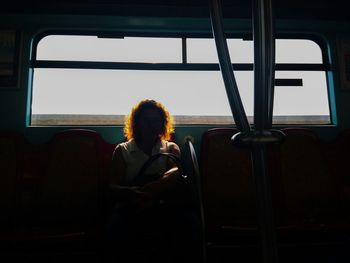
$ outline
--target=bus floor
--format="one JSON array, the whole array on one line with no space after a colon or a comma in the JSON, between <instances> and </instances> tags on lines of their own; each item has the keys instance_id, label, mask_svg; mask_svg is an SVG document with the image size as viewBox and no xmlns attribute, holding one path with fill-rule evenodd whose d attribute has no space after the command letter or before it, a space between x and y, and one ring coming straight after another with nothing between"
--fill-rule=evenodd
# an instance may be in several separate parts
<instances>
[{"instance_id":1,"label":"bus floor","mask_svg":"<svg viewBox=\"0 0 350 263\"><path fill-rule=\"evenodd\" d=\"M326 244L289 244L278 246L278 263L308 263L312 262L325 263L346 263L350 262L349 244L342 243ZM119 262L121 261L106 261L104 256L100 249L85 251L67 251L52 250L48 249L44 251L32 251L28 250L16 251L3 251L0 256L0 262L5 263L9 262L20 263L56 263L85 262L100 263ZM257 246L214 246L206 249L206 263L251 262L257 263L262 262L261 251ZM141 262L145 263L168 262L175 262L170 258L166 256L158 259L156 254L151 255L138 252L131 255L127 262ZM192 260L200 263L203 260Z\"/></svg>"},{"instance_id":2,"label":"bus floor","mask_svg":"<svg viewBox=\"0 0 350 263\"><path fill-rule=\"evenodd\" d=\"M346 263L350 262L350 244L340 243L326 244L328 243L320 244L304 243L306 244L286 244L278 246L277 253L278 263L308 263L312 262L325 263ZM261 251L257 246L244 247L234 246L222 246L220 247L214 247L207 250L207 263L212 263L216 262L220 263L237 262L263 262Z\"/></svg>"}]
</instances>

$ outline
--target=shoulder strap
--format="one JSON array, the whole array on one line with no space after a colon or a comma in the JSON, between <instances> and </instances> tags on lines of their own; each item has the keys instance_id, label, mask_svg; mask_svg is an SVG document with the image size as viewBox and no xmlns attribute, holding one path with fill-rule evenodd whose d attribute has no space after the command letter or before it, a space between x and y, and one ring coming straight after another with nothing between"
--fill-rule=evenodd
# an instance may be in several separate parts
<instances>
[{"instance_id":1,"label":"shoulder strap","mask_svg":"<svg viewBox=\"0 0 350 263\"><path fill-rule=\"evenodd\" d=\"M183 173L183 169L180 158L174 154L170 153L157 153L159 154L152 155L145 163L141 168L138 174L134 179L134 181L138 182L140 178L142 178L145 172L150 166L154 161L161 157L165 157L169 158L174 161L179 170L180 175L184 174Z\"/></svg>"}]
</instances>

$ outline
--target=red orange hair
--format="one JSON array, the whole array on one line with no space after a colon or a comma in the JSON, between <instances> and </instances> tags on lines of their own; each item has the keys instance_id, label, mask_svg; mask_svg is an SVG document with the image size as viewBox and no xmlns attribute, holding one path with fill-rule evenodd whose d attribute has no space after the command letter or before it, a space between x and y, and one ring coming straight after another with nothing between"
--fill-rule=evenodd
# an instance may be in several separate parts
<instances>
[{"instance_id":1,"label":"red orange hair","mask_svg":"<svg viewBox=\"0 0 350 263\"><path fill-rule=\"evenodd\" d=\"M142 111L146 109L154 109L158 110L162 119L163 123L163 129L160 135L160 139L165 140L171 140L171 135L174 131L173 123L173 119L169 112L164 105L154 100L146 99L139 102L134 106L129 114L125 117L124 128L124 133L125 137L129 140L133 138L137 140L140 136L136 128L138 122Z\"/></svg>"}]
</instances>

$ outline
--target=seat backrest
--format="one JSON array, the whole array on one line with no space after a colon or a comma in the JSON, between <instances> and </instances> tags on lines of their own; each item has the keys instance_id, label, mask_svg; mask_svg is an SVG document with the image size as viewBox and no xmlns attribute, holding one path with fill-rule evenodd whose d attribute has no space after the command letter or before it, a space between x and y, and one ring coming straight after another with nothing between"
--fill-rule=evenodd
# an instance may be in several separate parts
<instances>
[{"instance_id":1,"label":"seat backrest","mask_svg":"<svg viewBox=\"0 0 350 263\"><path fill-rule=\"evenodd\" d=\"M99 205L101 198L101 169L103 165L103 161L101 157L101 149L102 139L95 131L79 129L72 129L55 134L49 143L48 156L48 161L44 178L41 186L42 192L40 202L40 213L41 223L46 223L50 224L55 222L81 225L93 223L98 219L99 211Z\"/></svg>"},{"instance_id":2,"label":"seat backrest","mask_svg":"<svg viewBox=\"0 0 350 263\"><path fill-rule=\"evenodd\" d=\"M281 185L284 196L285 214L286 223L295 224L318 221L327 216L335 213L335 205L337 198L335 179L334 181L332 175L327 173L324 167L325 163L322 154L321 142L315 132L309 129L303 128L290 128L281 130L286 134L285 140L280 146L280 153Z\"/></svg>"},{"instance_id":3,"label":"seat backrest","mask_svg":"<svg viewBox=\"0 0 350 263\"><path fill-rule=\"evenodd\" d=\"M256 224L256 212L255 189L252 175L250 150L239 148L232 145L231 138L239 130L227 128L210 129L204 133L202 139L200 162L203 190L203 201L206 227L209 232L218 228L247 226Z\"/></svg>"},{"instance_id":4,"label":"seat backrest","mask_svg":"<svg viewBox=\"0 0 350 263\"><path fill-rule=\"evenodd\" d=\"M26 141L24 137L18 133L12 132L0 132L0 178L0 221L1 225L6 225L6 227L14 223L13 221L15 214L17 198L17 190L20 179L22 174L23 168L23 150L25 146Z\"/></svg>"},{"instance_id":5,"label":"seat backrest","mask_svg":"<svg viewBox=\"0 0 350 263\"><path fill-rule=\"evenodd\" d=\"M350 203L350 165L349 167L350 161L350 129L347 129L340 132L332 144L334 152L333 170L337 177L337 181L339 198L340 211L343 216L350 217L350 211L349 207Z\"/></svg>"}]
</instances>

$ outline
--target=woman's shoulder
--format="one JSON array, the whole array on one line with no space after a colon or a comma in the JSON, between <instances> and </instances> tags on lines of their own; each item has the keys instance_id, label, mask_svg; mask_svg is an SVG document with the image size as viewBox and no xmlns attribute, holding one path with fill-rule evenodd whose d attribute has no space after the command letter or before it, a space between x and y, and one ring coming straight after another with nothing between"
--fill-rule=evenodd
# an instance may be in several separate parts
<instances>
[{"instance_id":1,"label":"woman's shoulder","mask_svg":"<svg viewBox=\"0 0 350 263\"><path fill-rule=\"evenodd\" d=\"M119 143L116 147L117 150L117 148L120 149L122 151L126 151L128 152L134 148L135 147L135 143L134 139L132 139L128 140L129 141Z\"/></svg>"},{"instance_id":2,"label":"woman's shoulder","mask_svg":"<svg viewBox=\"0 0 350 263\"><path fill-rule=\"evenodd\" d=\"M114 150L114 155L122 155L125 160L126 160L128 155L135 149L135 143L133 139L129 140L125 142L118 143Z\"/></svg>"},{"instance_id":3,"label":"woman's shoulder","mask_svg":"<svg viewBox=\"0 0 350 263\"><path fill-rule=\"evenodd\" d=\"M177 155L180 155L180 149L178 145L174 142L163 140L162 143L163 147L165 148L166 152L173 153Z\"/></svg>"}]
</instances>

